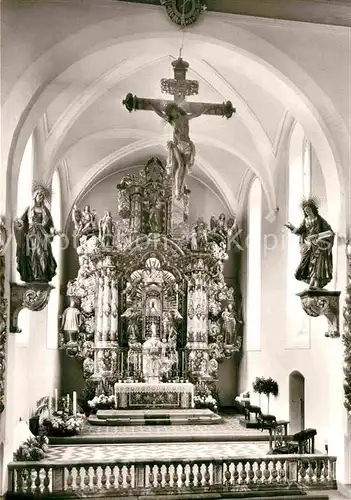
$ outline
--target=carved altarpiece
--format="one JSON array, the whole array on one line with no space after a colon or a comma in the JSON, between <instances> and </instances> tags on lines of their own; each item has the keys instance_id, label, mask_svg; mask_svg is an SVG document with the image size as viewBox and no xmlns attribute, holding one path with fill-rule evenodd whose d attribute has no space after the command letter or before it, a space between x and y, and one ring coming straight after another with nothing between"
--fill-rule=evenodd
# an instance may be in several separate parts
<instances>
[{"instance_id":1,"label":"carved altarpiece","mask_svg":"<svg viewBox=\"0 0 351 500\"><path fill-rule=\"evenodd\" d=\"M82 318L82 325L76 342L68 342L62 333L62 345L68 354L82 358L85 377L98 381L102 387L111 387L115 381L164 382L184 380L207 384L216 380L218 375L218 363L242 348L242 330L238 315L239 307L234 290L226 286L223 274L224 262L227 258L227 238L232 231L235 218L228 219L228 229L223 227L224 215L218 225L211 223L211 228L201 219L191 227L188 220L190 192L177 201L172 190L172 178L158 158L151 158L139 174L128 174L117 187L119 220L115 222L115 230L112 245L106 246L97 235L81 236L77 250L79 261L79 271L76 279L68 283L67 296L74 297L79 301Z\"/></svg>"}]
</instances>

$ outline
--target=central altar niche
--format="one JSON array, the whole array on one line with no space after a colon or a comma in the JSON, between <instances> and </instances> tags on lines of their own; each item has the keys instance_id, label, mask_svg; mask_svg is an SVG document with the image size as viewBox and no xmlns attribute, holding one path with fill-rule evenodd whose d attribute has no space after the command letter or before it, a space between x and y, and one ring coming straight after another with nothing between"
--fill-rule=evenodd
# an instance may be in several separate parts
<instances>
[{"instance_id":1,"label":"central altar niche","mask_svg":"<svg viewBox=\"0 0 351 500\"><path fill-rule=\"evenodd\" d=\"M117 187L119 220L114 221L108 211L96 224L94 211L87 207L81 213L76 207L74 216L80 268L76 279L68 283L67 295L79 305L81 316L78 336L68 341L62 337L62 344L68 354L78 356L83 359L84 376L98 382L98 392L116 389L116 406L132 407L151 406L178 407L193 406L193 388L210 384L216 381L218 373L218 363L240 350L242 345L241 324L234 290L225 284L222 265L228 257L227 252L228 243L237 229L234 217L212 217L210 227L201 218L191 226L188 219L190 190L179 200L174 196L172 178L158 158L151 158L139 173L126 175ZM130 400L123 399L126 393L130 394Z\"/></svg>"}]
</instances>

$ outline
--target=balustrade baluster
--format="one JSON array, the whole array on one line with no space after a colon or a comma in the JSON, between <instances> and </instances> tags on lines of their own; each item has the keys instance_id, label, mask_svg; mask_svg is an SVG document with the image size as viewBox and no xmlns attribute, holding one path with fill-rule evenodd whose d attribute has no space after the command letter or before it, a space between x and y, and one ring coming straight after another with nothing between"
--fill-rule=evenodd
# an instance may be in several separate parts
<instances>
[{"instance_id":1,"label":"balustrade baluster","mask_svg":"<svg viewBox=\"0 0 351 500\"><path fill-rule=\"evenodd\" d=\"M45 475L45 476L43 479L43 492L44 494L48 494L49 493L50 477L49 475L50 469L49 467L45 467L44 471Z\"/></svg>"},{"instance_id":2,"label":"balustrade baluster","mask_svg":"<svg viewBox=\"0 0 351 500\"><path fill-rule=\"evenodd\" d=\"M271 479L271 483L276 485L277 481L278 474L277 469L277 462L274 458L272 461Z\"/></svg>"},{"instance_id":3,"label":"balustrade baluster","mask_svg":"<svg viewBox=\"0 0 351 500\"><path fill-rule=\"evenodd\" d=\"M173 487L177 487L176 488L180 485L178 485L179 479L178 468L179 464L177 462L173 464L174 469L173 476Z\"/></svg>"},{"instance_id":4,"label":"balustrade baluster","mask_svg":"<svg viewBox=\"0 0 351 500\"><path fill-rule=\"evenodd\" d=\"M117 480L118 482L118 488L123 488L124 480L124 466L119 465L117 468L118 472Z\"/></svg>"},{"instance_id":5,"label":"balustrade baluster","mask_svg":"<svg viewBox=\"0 0 351 500\"><path fill-rule=\"evenodd\" d=\"M115 487L115 482L116 478L115 473L115 467L112 465L110 465L109 468L110 468L110 472L108 480L110 487L110 489L114 489Z\"/></svg>"},{"instance_id":6,"label":"balustrade baluster","mask_svg":"<svg viewBox=\"0 0 351 500\"><path fill-rule=\"evenodd\" d=\"M308 467L307 471L308 481L311 485L312 484L315 482L315 461L314 461L310 459L308 461Z\"/></svg>"},{"instance_id":7,"label":"balustrade baluster","mask_svg":"<svg viewBox=\"0 0 351 500\"><path fill-rule=\"evenodd\" d=\"M66 482L66 489L69 490L67 491L72 490L73 477L72 472L73 467L71 466L67 466L66 469L67 473Z\"/></svg>"},{"instance_id":8,"label":"balustrade baluster","mask_svg":"<svg viewBox=\"0 0 351 500\"><path fill-rule=\"evenodd\" d=\"M76 485L76 489L77 491L81 491L82 489L82 482L81 471L81 467L77 467L76 470L77 471L75 483Z\"/></svg>"},{"instance_id":9,"label":"balustrade baluster","mask_svg":"<svg viewBox=\"0 0 351 500\"><path fill-rule=\"evenodd\" d=\"M32 481L33 483L32 476L32 470L30 469L25 469L26 473L26 478L25 482L26 486L26 491L29 493L31 493L32 487Z\"/></svg>"},{"instance_id":10,"label":"balustrade baluster","mask_svg":"<svg viewBox=\"0 0 351 500\"><path fill-rule=\"evenodd\" d=\"M189 486L192 487L194 486L194 481L195 477L194 470L194 465L196 465L192 463L190 464L189 465Z\"/></svg>"},{"instance_id":11,"label":"balustrade baluster","mask_svg":"<svg viewBox=\"0 0 351 500\"><path fill-rule=\"evenodd\" d=\"M227 461L223 463L224 467L224 482L225 486L229 486L231 477L230 464L232 462L227 462Z\"/></svg>"},{"instance_id":12,"label":"balustrade baluster","mask_svg":"<svg viewBox=\"0 0 351 500\"><path fill-rule=\"evenodd\" d=\"M132 481L132 467L134 466L128 465L126 467L126 487L129 488L130 488Z\"/></svg>"},{"instance_id":13,"label":"balustrade baluster","mask_svg":"<svg viewBox=\"0 0 351 500\"><path fill-rule=\"evenodd\" d=\"M247 463L244 459L242 462L242 468L240 473L241 483L242 484L246 484L247 482L247 477L248 475L246 469L246 465Z\"/></svg>"},{"instance_id":14,"label":"balustrade baluster","mask_svg":"<svg viewBox=\"0 0 351 500\"><path fill-rule=\"evenodd\" d=\"M92 465L92 470L93 474L92 481L93 490L99 489L98 488L98 474L97 472L98 466L94 465L93 467Z\"/></svg>"},{"instance_id":15,"label":"balustrade baluster","mask_svg":"<svg viewBox=\"0 0 351 500\"><path fill-rule=\"evenodd\" d=\"M34 482L35 488L35 493L37 494L41 492L41 476L40 478L41 470L43 469L39 468L35 471L32 470L31 473L34 472L36 475Z\"/></svg>"},{"instance_id":16,"label":"balustrade baluster","mask_svg":"<svg viewBox=\"0 0 351 500\"><path fill-rule=\"evenodd\" d=\"M105 490L106 488L107 490L107 478L106 471L109 466L107 466L103 464L101 464L101 489Z\"/></svg>"},{"instance_id":17,"label":"balustrade baluster","mask_svg":"<svg viewBox=\"0 0 351 500\"><path fill-rule=\"evenodd\" d=\"M299 483L304 484L306 483L306 475L307 469L306 465L306 461L305 459L303 460L299 460L299 467L298 465L299 471Z\"/></svg>"},{"instance_id":18,"label":"balustrade baluster","mask_svg":"<svg viewBox=\"0 0 351 500\"><path fill-rule=\"evenodd\" d=\"M264 464L265 466L263 472L263 482L264 484L268 484L269 483L270 475L269 464L268 460L265 460Z\"/></svg>"},{"instance_id":19,"label":"balustrade baluster","mask_svg":"<svg viewBox=\"0 0 351 500\"><path fill-rule=\"evenodd\" d=\"M173 465L169 464L164 467L166 467L165 476L164 474L165 486L166 488L170 488L171 479L171 475L170 471L172 466Z\"/></svg>"},{"instance_id":20,"label":"balustrade baluster","mask_svg":"<svg viewBox=\"0 0 351 500\"><path fill-rule=\"evenodd\" d=\"M255 471L255 475L256 479L255 481L257 485L263 484L262 483L262 469L261 471L262 459L261 461L260 459L256 461L257 467Z\"/></svg>"},{"instance_id":21,"label":"balustrade baluster","mask_svg":"<svg viewBox=\"0 0 351 500\"><path fill-rule=\"evenodd\" d=\"M89 466L85 466L83 467L84 473L84 477L83 481L84 487L84 492L88 492L90 489L90 468Z\"/></svg>"},{"instance_id":22,"label":"balustrade baluster","mask_svg":"<svg viewBox=\"0 0 351 500\"><path fill-rule=\"evenodd\" d=\"M211 483L211 474L210 472L211 464L208 462L204 464L204 484L205 486L209 486Z\"/></svg>"},{"instance_id":23,"label":"balustrade baluster","mask_svg":"<svg viewBox=\"0 0 351 500\"><path fill-rule=\"evenodd\" d=\"M24 470L22 469L17 469L16 472L16 492L20 492L18 493L24 492Z\"/></svg>"},{"instance_id":24,"label":"balustrade baluster","mask_svg":"<svg viewBox=\"0 0 351 500\"><path fill-rule=\"evenodd\" d=\"M280 463L279 476L279 481L281 484L285 484L286 482L286 460L282 459L278 462Z\"/></svg>"},{"instance_id":25,"label":"balustrade baluster","mask_svg":"<svg viewBox=\"0 0 351 500\"><path fill-rule=\"evenodd\" d=\"M150 465L149 481L151 489L152 488L154 488L155 478L154 470L154 466Z\"/></svg>"},{"instance_id":26,"label":"balustrade baluster","mask_svg":"<svg viewBox=\"0 0 351 500\"><path fill-rule=\"evenodd\" d=\"M162 473L162 465L156 465L156 469L157 473L156 476L157 484L157 488L161 488L162 486L162 478L163 480Z\"/></svg>"},{"instance_id":27,"label":"balustrade baluster","mask_svg":"<svg viewBox=\"0 0 351 500\"><path fill-rule=\"evenodd\" d=\"M248 476L248 482L250 485L255 484L255 480L254 482L255 477L255 473L253 469L253 466L255 462L249 459L248 464L249 465L247 474Z\"/></svg>"},{"instance_id":28,"label":"balustrade baluster","mask_svg":"<svg viewBox=\"0 0 351 500\"><path fill-rule=\"evenodd\" d=\"M186 485L187 476L186 475L186 466L184 464L180 464L181 473L180 478L181 482L180 486L181 488Z\"/></svg>"},{"instance_id":29,"label":"balustrade baluster","mask_svg":"<svg viewBox=\"0 0 351 500\"><path fill-rule=\"evenodd\" d=\"M204 465L204 464L199 463L197 466L198 470L197 471L196 477L197 483L195 483L199 486L203 485L202 484L203 478L203 474L202 469Z\"/></svg>"}]
</instances>

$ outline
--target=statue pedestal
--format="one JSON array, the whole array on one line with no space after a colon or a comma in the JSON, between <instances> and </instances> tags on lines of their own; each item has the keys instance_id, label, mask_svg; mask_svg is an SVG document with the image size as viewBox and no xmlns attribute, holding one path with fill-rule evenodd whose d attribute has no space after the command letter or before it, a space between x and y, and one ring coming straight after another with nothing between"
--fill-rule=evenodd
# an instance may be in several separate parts
<instances>
[{"instance_id":1,"label":"statue pedestal","mask_svg":"<svg viewBox=\"0 0 351 500\"><path fill-rule=\"evenodd\" d=\"M11 292L10 299L10 324L9 328L11 333L22 333L18 326L18 318L19 312L26 307L32 311L41 311L47 306L51 291L54 287L47 283L34 282L32 283L10 283L10 288Z\"/></svg>"},{"instance_id":2,"label":"statue pedestal","mask_svg":"<svg viewBox=\"0 0 351 500\"><path fill-rule=\"evenodd\" d=\"M328 330L324 336L334 338L340 337L339 324L339 299L341 292L339 291L331 291L323 289L308 289L297 294L300 297L303 310L311 317L317 317L323 315L328 319Z\"/></svg>"}]
</instances>

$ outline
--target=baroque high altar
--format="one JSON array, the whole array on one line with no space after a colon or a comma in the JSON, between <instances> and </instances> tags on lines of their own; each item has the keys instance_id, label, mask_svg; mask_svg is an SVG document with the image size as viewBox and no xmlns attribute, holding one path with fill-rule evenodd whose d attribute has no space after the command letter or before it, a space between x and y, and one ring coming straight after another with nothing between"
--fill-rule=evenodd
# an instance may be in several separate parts
<instances>
[{"instance_id":1,"label":"baroque high altar","mask_svg":"<svg viewBox=\"0 0 351 500\"><path fill-rule=\"evenodd\" d=\"M67 294L72 305L63 312L61 343L69 355L80 357L83 361L84 376L98 382L100 388L112 387L115 382L136 382L145 384L145 388L157 383L189 381L195 384L210 384L217 380L219 363L242 348L242 330L235 290L226 286L223 274L224 261L228 258L227 248L237 235L236 217L226 218L224 214L211 218L210 228L201 218L191 226L189 220L190 190L179 200L174 195L172 177L158 158L151 158L139 173L126 175L117 187L119 221L114 221L108 211L97 223L95 212L88 207L81 211L75 208L74 215L79 268L77 278L67 284Z\"/></svg>"}]
</instances>

